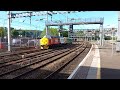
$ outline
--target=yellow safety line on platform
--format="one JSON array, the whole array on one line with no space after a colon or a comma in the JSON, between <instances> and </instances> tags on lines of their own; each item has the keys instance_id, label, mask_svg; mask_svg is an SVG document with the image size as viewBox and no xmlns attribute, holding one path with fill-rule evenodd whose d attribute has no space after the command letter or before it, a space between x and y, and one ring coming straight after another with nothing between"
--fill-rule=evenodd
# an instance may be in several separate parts
<instances>
[{"instance_id":1,"label":"yellow safety line on platform","mask_svg":"<svg viewBox=\"0 0 120 90\"><path fill-rule=\"evenodd\" d=\"M97 79L100 79L101 78L100 73L100 63L98 63L98 67L97 74Z\"/></svg>"},{"instance_id":2,"label":"yellow safety line on platform","mask_svg":"<svg viewBox=\"0 0 120 90\"><path fill-rule=\"evenodd\" d=\"M97 75L97 79L101 79L101 75L100 68L100 55L98 46L97 45L98 51L99 55L98 53L99 57L98 60L98 64Z\"/></svg>"}]
</instances>

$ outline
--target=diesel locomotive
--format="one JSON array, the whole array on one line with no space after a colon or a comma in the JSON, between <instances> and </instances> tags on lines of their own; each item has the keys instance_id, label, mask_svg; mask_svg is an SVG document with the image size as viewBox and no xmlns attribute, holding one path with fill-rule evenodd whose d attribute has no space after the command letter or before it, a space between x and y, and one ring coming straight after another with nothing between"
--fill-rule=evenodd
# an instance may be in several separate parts
<instances>
[{"instance_id":1,"label":"diesel locomotive","mask_svg":"<svg viewBox=\"0 0 120 90\"><path fill-rule=\"evenodd\" d=\"M52 46L56 46L66 44L68 43L72 43L72 39L70 39L67 37L59 37L58 35L58 37L47 35L44 36L44 37L40 39L40 45L41 49L48 49Z\"/></svg>"}]
</instances>

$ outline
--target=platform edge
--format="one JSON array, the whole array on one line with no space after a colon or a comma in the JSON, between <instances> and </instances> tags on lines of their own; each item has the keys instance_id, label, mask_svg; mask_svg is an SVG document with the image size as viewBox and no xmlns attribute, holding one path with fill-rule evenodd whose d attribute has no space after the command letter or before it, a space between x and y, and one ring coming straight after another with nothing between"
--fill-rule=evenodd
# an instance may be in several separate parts
<instances>
[{"instance_id":1,"label":"platform edge","mask_svg":"<svg viewBox=\"0 0 120 90\"><path fill-rule=\"evenodd\" d=\"M93 48L93 43L91 47L91 48L88 53L85 57L81 62L75 69L72 73L67 79L74 79L74 75L75 76L77 71L86 60L90 54Z\"/></svg>"}]
</instances>

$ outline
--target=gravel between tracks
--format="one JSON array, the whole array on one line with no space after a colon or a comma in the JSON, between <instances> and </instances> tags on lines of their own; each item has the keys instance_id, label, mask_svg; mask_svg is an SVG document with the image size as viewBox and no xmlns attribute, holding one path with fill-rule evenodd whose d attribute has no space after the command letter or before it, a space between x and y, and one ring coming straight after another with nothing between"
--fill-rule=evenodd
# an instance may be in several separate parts
<instances>
[{"instance_id":1,"label":"gravel between tracks","mask_svg":"<svg viewBox=\"0 0 120 90\"><path fill-rule=\"evenodd\" d=\"M85 50L76 58L71 62L69 63L71 64L69 64L58 73L54 75L50 78L48 79L67 79L74 70L84 58L87 54L89 51L91 47L91 44L89 44Z\"/></svg>"},{"instance_id":2,"label":"gravel between tracks","mask_svg":"<svg viewBox=\"0 0 120 90\"><path fill-rule=\"evenodd\" d=\"M15 65L12 65L12 68L9 67L5 68L4 66L4 69L0 68L1 74L13 69L14 71L14 68L19 68L21 66L19 65L15 64L17 65L13 64ZM4 77L6 78L10 78L14 77L17 73L12 72L15 74L10 75L12 74L8 75L10 77ZM30 68L33 68L31 64ZM27 71L25 68L23 71L26 70ZM18 73L20 73L19 70ZM27 65L26 62L25 64ZM36 66L37 66L37 65L36 64ZM1 77L0 76L0 78L1 78Z\"/></svg>"}]
</instances>

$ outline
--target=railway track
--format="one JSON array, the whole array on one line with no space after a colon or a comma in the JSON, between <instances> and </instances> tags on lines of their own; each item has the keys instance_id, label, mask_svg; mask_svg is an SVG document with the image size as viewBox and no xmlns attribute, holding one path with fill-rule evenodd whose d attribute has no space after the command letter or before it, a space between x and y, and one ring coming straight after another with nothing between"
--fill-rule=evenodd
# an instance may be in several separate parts
<instances>
[{"instance_id":1,"label":"railway track","mask_svg":"<svg viewBox=\"0 0 120 90\"><path fill-rule=\"evenodd\" d=\"M56 50L49 52L45 54L45 53L38 55L34 56L34 52L33 54L32 52L33 56L32 56L28 58L21 59L16 61L8 62L6 64L2 64L2 66L0 63L0 79L37 79L35 78L40 79L48 79L52 76L56 74L58 72L73 60L81 53L85 50L86 45L87 44L83 43L80 45L76 45L76 49L75 47L71 47L69 48ZM48 73L48 71L49 71L51 70L53 71Z\"/></svg>"},{"instance_id":2,"label":"railway track","mask_svg":"<svg viewBox=\"0 0 120 90\"><path fill-rule=\"evenodd\" d=\"M25 71L24 72L24 73L30 71L25 69L29 68L27 67L31 67L33 66L31 65L36 66L36 64L41 63L43 61L47 62L45 60L49 61L47 60L50 59L54 56L56 56L60 54L67 54L68 52L66 51L71 51L72 52L70 48L69 49L65 49L56 51L55 50L53 54L53 52L50 54L46 56L42 56L38 57L35 58L35 57L31 60L22 60L16 63L15 61L13 66L13 61L10 65L10 62L9 65L3 66L1 66L0 71L0 75L1 77L0 78L15 78L15 77L10 77L10 76L13 72L15 74L15 73L19 72L19 74L23 74L21 72ZM14 75L12 75L14 76L16 75ZM18 76L17 74L16 78L17 76Z\"/></svg>"},{"instance_id":3,"label":"railway track","mask_svg":"<svg viewBox=\"0 0 120 90\"><path fill-rule=\"evenodd\" d=\"M24 56L24 58L18 58L20 59L15 58L11 60L12 59L6 59L0 60L0 67L6 66L16 63L28 60L39 57L52 53L56 52L56 51L61 50L65 47L61 47L63 48L60 48L56 50L53 51L55 52L53 52L52 48L51 50L45 50L44 52L44 50L40 52L36 52L28 54L23 54ZM71 48L70 46L69 48Z\"/></svg>"},{"instance_id":4,"label":"railway track","mask_svg":"<svg viewBox=\"0 0 120 90\"><path fill-rule=\"evenodd\" d=\"M42 54L44 53L45 55L45 53L53 51L54 49L45 50L43 50L37 49L39 50L34 49L32 50L27 50L18 52L14 53L16 52L9 54L5 55L7 54L3 55L1 55L0 58L0 64L2 64L12 61L14 61L24 58L32 57L37 55ZM58 49L57 50L65 48L69 48L67 47L58 47L60 48L56 48L55 50ZM71 47L71 46L72 45L68 46ZM2 58L2 56L3 56L3 57Z\"/></svg>"},{"instance_id":5,"label":"railway track","mask_svg":"<svg viewBox=\"0 0 120 90\"><path fill-rule=\"evenodd\" d=\"M27 58L35 55L41 54L52 51L53 50L46 50L42 51L30 52L22 53L17 55L5 56L1 58L0 59L0 65L6 63L13 61L19 60L23 58Z\"/></svg>"},{"instance_id":6,"label":"railway track","mask_svg":"<svg viewBox=\"0 0 120 90\"><path fill-rule=\"evenodd\" d=\"M14 51L3 53L0 54L0 57L8 56L13 55L15 55L28 52L32 52L40 50L41 49L32 49L28 50L23 50L21 51L17 50L19 51Z\"/></svg>"},{"instance_id":7,"label":"railway track","mask_svg":"<svg viewBox=\"0 0 120 90\"><path fill-rule=\"evenodd\" d=\"M75 48L68 52L64 53L61 54L55 57L53 57L49 59L48 60L41 63L41 66L39 63L38 67L37 67L33 70L30 71L30 72L20 75L22 76L20 76L16 78L23 79L37 79L35 78L39 79L43 79L47 73L47 72L42 71L44 72L39 72L40 70L45 68L47 66L48 67L48 65L55 63L53 62L58 62L58 60L67 55L71 53L81 47L82 46ZM40 77L35 75L42 75ZM49 67L50 71L51 69L50 68L52 67ZM49 68L47 68L47 69L48 69Z\"/></svg>"},{"instance_id":8,"label":"railway track","mask_svg":"<svg viewBox=\"0 0 120 90\"><path fill-rule=\"evenodd\" d=\"M3 67L17 63L22 63L20 62L24 63L26 61L30 61L32 59L40 57L43 57L49 54L57 52L57 50L53 51L52 51L41 53L35 53L28 55L24 56L26 57L28 58L26 58L18 60L13 60L15 61L11 60L13 61L8 61L7 63L7 61L3 63L0 64L0 68ZM35 55L35 56L34 57L34 55ZM30 57L28 57L28 56L29 56Z\"/></svg>"},{"instance_id":9,"label":"railway track","mask_svg":"<svg viewBox=\"0 0 120 90\"><path fill-rule=\"evenodd\" d=\"M60 54L65 52L68 51L68 49L60 50L58 49L58 51L57 50L53 52L51 52L52 54L50 54L50 52L48 52L49 55L46 54L47 55L47 57L44 54L38 55L36 56L36 58L35 57L31 57L27 59L21 59L16 61L13 61L13 62L9 62L3 65L3 64L0 66L0 72L1 72L0 76L4 75L11 72L14 72L15 70L19 70L21 68L22 69L24 67L30 66L32 64L39 62L36 60L41 59L41 62L42 60L47 59L53 57L54 55ZM18 65L20 65L20 67L17 67ZM33 60L31 60L33 58ZM70 47L69 50L70 50ZM15 65L17 65L15 66ZM71 47L72 48L72 47ZM58 52L58 53L57 52ZM44 56L43 55L44 55ZM14 65L13 65L14 64ZM22 66L22 67L21 67Z\"/></svg>"},{"instance_id":10,"label":"railway track","mask_svg":"<svg viewBox=\"0 0 120 90\"><path fill-rule=\"evenodd\" d=\"M86 45L85 44L81 47L83 48L80 48L68 55L63 58L62 59L59 64L57 61L56 64L58 63L59 65L59 67L55 67L54 66L55 70L44 78L45 79L51 79L51 77L52 77L61 70L65 67L71 62L80 54L86 49ZM70 59L70 57L71 57L71 58Z\"/></svg>"},{"instance_id":11,"label":"railway track","mask_svg":"<svg viewBox=\"0 0 120 90\"><path fill-rule=\"evenodd\" d=\"M35 49L36 48L29 48L27 49L19 50L19 49L14 51L8 52L0 53L0 58L13 55L19 55L25 53L30 53L38 51L44 51L39 48ZM57 47L53 49L58 49L63 48L63 47ZM66 47L67 48L69 46L65 45L64 45L64 49ZM51 50L53 50L52 48Z\"/></svg>"},{"instance_id":12,"label":"railway track","mask_svg":"<svg viewBox=\"0 0 120 90\"><path fill-rule=\"evenodd\" d=\"M88 43L85 49L78 55L76 57L63 67L60 68L62 69L60 69L56 72L55 72L49 76L45 78L48 79L67 79L74 70L78 65L84 58L86 56L90 49L92 45Z\"/></svg>"}]
</instances>

